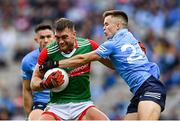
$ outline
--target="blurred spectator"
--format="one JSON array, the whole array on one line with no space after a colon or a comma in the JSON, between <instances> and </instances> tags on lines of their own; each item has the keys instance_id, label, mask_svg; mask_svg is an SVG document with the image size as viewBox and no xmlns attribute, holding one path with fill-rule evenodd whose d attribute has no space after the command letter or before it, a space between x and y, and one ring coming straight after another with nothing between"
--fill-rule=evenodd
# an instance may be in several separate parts
<instances>
[{"instance_id":1,"label":"blurred spectator","mask_svg":"<svg viewBox=\"0 0 180 121\"><path fill-rule=\"evenodd\" d=\"M106 92L107 90L111 88L115 85L116 85L117 81L117 75L115 71L105 71L104 74L103 78L104 77L103 81L104 79L104 82L102 86L104 91Z\"/></svg>"},{"instance_id":2,"label":"blurred spectator","mask_svg":"<svg viewBox=\"0 0 180 121\"><path fill-rule=\"evenodd\" d=\"M0 107L0 120L10 120L10 115L8 109L5 107Z\"/></svg>"},{"instance_id":3,"label":"blurred spectator","mask_svg":"<svg viewBox=\"0 0 180 121\"><path fill-rule=\"evenodd\" d=\"M10 119L13 114L14 114L16 109L15 105L11 99L8 93L9 93L8 89L5 88L1 90L2 92L1 91L2 95L0 98L0 107L2 107L1 110L2 108L2 113L4 116L5 118L7 116L9 121L9 119Z\"/></svg>"},{"instance_id":4,"label":"blurred spectator","mask_svg":"<svg viewBox=\"0 0 180 121\"><path fill-rule=\"evenodd\" d=\"M109 116L111 120L123 120L123 118L125 115L127 111L127 108L129 104L127 100L122 100L118 102L113 106L113 110L112 114L111 112Z\"/></svg>"}]
</instances>

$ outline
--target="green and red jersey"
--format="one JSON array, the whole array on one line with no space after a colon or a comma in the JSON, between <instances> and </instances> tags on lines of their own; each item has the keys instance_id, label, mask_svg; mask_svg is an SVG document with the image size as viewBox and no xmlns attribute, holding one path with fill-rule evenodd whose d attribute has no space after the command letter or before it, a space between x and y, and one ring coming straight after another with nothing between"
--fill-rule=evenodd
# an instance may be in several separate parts
<instances>
[{"instance_id":1,"label":"green and red jersey","mask_svg":"<svg viewBox=\"0 0 180 121\"><path fill-rule=\"evenodd\" d=\"M61 103L76 102L80 102L87 101L91 100L90 87L89 76L90 78L90 63L87 63L87 64L80 66L76 68L64 68L64 70L66 70L69 76L69 83L66 89L60 92L51 92L50 95L50 102L55 103ZM92 51L98 48L98 44L91 40L77 37L77 45L71 53L67 54L60 52L59 46L58 45L56 41L55 41L42 50L39 56L38 60L38 64L41 65L42 65L44 61L51 60L58 61L63 59L67 59L76 55L81 54L87 53Z\"/></svg>"}]
</instances>

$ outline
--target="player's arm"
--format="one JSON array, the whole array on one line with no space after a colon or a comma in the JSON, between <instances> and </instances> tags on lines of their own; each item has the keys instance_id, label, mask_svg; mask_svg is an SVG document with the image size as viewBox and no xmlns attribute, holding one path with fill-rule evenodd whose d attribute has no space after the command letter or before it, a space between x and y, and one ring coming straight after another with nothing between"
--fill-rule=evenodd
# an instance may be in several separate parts
<instances>
[{"instance_id":1,"label":"player's arm","mask_svg":"<svg viewBox=\"0 0 180 121\"><path fill-rule=\"evenodd\" d=\"M111 52L112 51L108 51L108 54L107 52L106 57L99 56L101 55L98 53L97 52L98 49L100 50L99 48L95 50L91 52L84 54L74 56L68 59L66 59L59 61L48 61L41 65L43 66L40 66L40 70L49 70L47 69L56 67L65 68L73 68L83 65L92 61L99 61L105 65L113 69L113 66L111 62L109 62L111 61L107 59Z\"/></svg>"},{"instance_id":2,"label":"player's arm","mask_svg":"<svg viewBox=\"0 0 180 121\"><path fill-rule=\"evenodd\" d=\"M43 77L45 72L43 72L39 70L39 66L43 64L45 61L46 59L47 61L47 48L44 48L41 52L38 58L38 64L36 64L35 69L34 69L31 81L31 89L35 91L39 91L49 89L53 89L51 88L57 87L61 85L63 81L63 76L61 72L60 71L54 72L49 75L46 80L43 80Z\"/></svg>"},{"instance_id":3,"label":"player's arm","mask_svg":"<svg viewBox=\"0 0 180 121\"><path fill-rule=\"evenodd\" d=\"M96 52L97 51L94 51L84 54L74 56L68 59L66 59L58 61L48 61L43 64L40 66L40 70L45 71L49 70L48 69L57 67L64 68L73 68L81 66L92 61L98 61L105 65L106 66L112 69L114 69L114 68L110 60L108 59L104 59L99 56Z\"/></svg>"},{"instance_id":4,"label":"player's arm","mask_svg":"<svg viewBox=\"0 0 180 121\"><path fill-rule=\"evenodd\" d=\"M110 60L108 59L104 59L99 56L96 52L97 51L93 51L85 54L79 55L77 55L71 58L62 60L58 62L58 64L60 68L64 68L68 67L70 68L74 67L78 67L85 64L90 62L93 61L98 61L105 65L106 66L112 69L114 69L114 68Z\"/></svg>"},{"instance_id":5,"label":"player's arm","mask_svg":"<svg viewBox=\"0 0 180 121\"><path fill-rule=\"evenodd\" d=\"M27 116L29 115L32 109L32 97L30 85L30 80L23 80L22 87L23 85L23 93L22 91L23 99L24 109Z\"/></svg>"},{"instance_id":6,"label":"player's arm","mask_svg":"<svg viewBox=\"0 0 180 121\"><path fill-rule=\"evenodd\" d=\"M106 66L112 69L114 69L112 62L108 59L101 58L96 52L95 50L99 47L97 43L91 40L88 41L91 43L93 51L90 52L85 54L77 55L68 59L62 60L57 63L56 62L54 63L55 62L50 62L51 64L44 65L44 67L46 67L51 66L52 68L52 64L55 68L55 66L59 66L61 68L65 68L69 67L70 68L74 67L78 67L85 64L90 62L93 61L98 61L105 65Z\"/></svg>"},{"instance_id":7,"label":"player's arm","mask_svg":"<svg viewBox=\"0 0 180 121\"><path fill-rule=\"evenodd\" d=\"M104 59L105 58L100 58L99 62L100 62L106 66L112 69L114 69L114 67L112 63L108 58ZM96 50L99 46L95 41L91 40L88 41L92 44L91 45L93 50Z\"/></svg>"},{"instance_id":8,"label":"player's arm","mask_svg":"<svg viewBox=\"0 0 180 121\"><path fill-rule=\"evenodd\" d=\"M58 62L58 64L60 68L64 68L69 67L69 68L76 67L83 65L92 61L99 61L103 62L104 60L95 52L97 51L93 51L85 54L77 55L71 58L62 60Z\"/></svg>"},{"instance_id":9,"label":"player's arm","mask_svg":"<svg viewBox=\"0 0 180 121\"><path fill-rule=\"evenodd\" d=\"M48 56L47 48L44 48L40 53L39 57L38 58L38 63L37 63L33 72L32 78L31 81L31 89L35 91L39 91L43 90L43 87L39 86L41 85L39 84L43 82L43 79L42 81L44 73L39 71L39 66L43 64L47 58Z\"/></svg>"},{"instance_id":10,"label":"player's arm","mask_svg":"<svg viewBox=\"0 0 180 121\"><path fill-rule=\"evenodd\" d=\"M40 85L41 82L42 84L43 80L42 81L43 77L43 72L42 74L39 70L39 66L40 65L36 64L35 69L34 69L31 81L31 85L30 83L31 87L31 89L35 91L42 91L43 89Z\"/></svg>"},{"instance_id":11,"label":"player's arm","mask_svg":"<svg viewBox=\"0 0 180 121\"><path fill-rule=\"evenodd\" d=\"M107 66L107 67L112 69L115 70L115 69L112 63L108 58L106 59L101 58L99 61L100 62L104 65ZM98 54L98 56L99 56L99 55Z\"/></svg>"},{"instance_id":12,"label":"player's arm","mask_svg":"<svg viewBox=\"0 0 180 121\"><path fill-rule=\"evenodd\" d=\"M23 89L22 90L23 102L24 110L27 117L30 113L32 109L32 94L30 86L30 83L32 74L31 69L29 64L29 60L28 56L25 56L22 61L21 65L22 77L22 85Z\"/></svg>"}]
</instances>

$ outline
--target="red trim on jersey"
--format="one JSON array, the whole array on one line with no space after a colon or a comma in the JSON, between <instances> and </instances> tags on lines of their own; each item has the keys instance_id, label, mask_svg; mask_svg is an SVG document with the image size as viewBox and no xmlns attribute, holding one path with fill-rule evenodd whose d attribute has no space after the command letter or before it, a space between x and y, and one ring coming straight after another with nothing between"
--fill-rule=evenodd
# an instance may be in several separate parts
<instances>
[{"instance_id":1,"label":"red trim on jersey","mask_svg":"<svg viewBox=\"0 0 180 121\"><path fill-rule=\"evenodd\" d=\"M99 46L95 41L91 40L89 40L89 41L91 45L93 50L96 50Z\"/></svg>"},{"instance_id":2,"label":"red trim on jersey","mask_svg":"<svg viewBox=\"0 0 180 121\"><path fill-rule=\"evenodd\" d=\"M81 120L82 120L82 119L86 114L88 110L89 109L96 106L93 105L88 107L80 114L80 115L78 119L77 118L78 121Z\"/></svg>"},{"instance_id":3,"label":"red trim on jersey","mask_svg":"<svg viewBox=\"0 0 180 121\"><path fill-rule=\"evenodd\" d=\"M47 112L43 112L41 115L47 114L52 116L52 118L53 116L56 121L61 121L61 117L60 119L56 114L52 112L46 111Z\"/></svg>"},{"instance_id":4,"label":"red trim on jersey","mask_svg":"<svg viewBox=\"0 0 180 121\"><path fill-rule=\"evenodd\" d=\"M38 58L38 64L41 65L42 65L47 58L48 54L47 55L48 51L47 48L43 48L41 52L40 53L39 57Z\"/></svg>"}]
</instances>

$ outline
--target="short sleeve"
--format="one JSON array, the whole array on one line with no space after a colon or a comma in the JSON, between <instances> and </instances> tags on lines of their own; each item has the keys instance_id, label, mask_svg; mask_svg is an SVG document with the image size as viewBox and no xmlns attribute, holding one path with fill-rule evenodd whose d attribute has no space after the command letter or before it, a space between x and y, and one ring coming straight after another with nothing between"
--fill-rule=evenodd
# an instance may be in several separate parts
<instances>
[{"instance_id":1,"label":"short sleeve","mask_svg":"<svg viewBox=\"0 0 180 121\"><path fill-rule=\"evenodd\" d=\"M32 72L28 71L23 71L22 69L22 79L25 80L31 80L32 74Z\"/></svg>"},{"instance_id":2,"label":"short sleeve","mask_svg":"<svg viewBox=\"0 0 180 121\"><path fill-rule=\"evenodd\" d=\"M91 45L93 50L96 50L99 46L95 41L91 40L89 40L89 41Z\"/></svg>"},{"instance_id":3,"label":"short sleeve","mask_svg":"<svg viewBox=\"0 0 180 121\"><path fill-rule=\"evenodd\" d=\"M109 54L110 56L113 50L113 47L114 45L112 41L107 41L105 42L99 46L96 50L96 53L103 58L108 58L109 56Z\"/></svg>"},{"instance_id":4,"label":"short sleeve","mask_svg":"<svg viewBox=\"0 0 180 121\"><path fill-rule=\"evenodd\" d=\"M26 58L25 57L22 61L21 66L22 75L21 76L23 80L31 80L32 75L32 71L31 70L28 62Z\"/></svg>"},{"instance_id":5,"label":"short sleeve","mask_svg":"<svg viewBox=\"0 0 180 121\"><path fill-rule=\"evenodd\" d=\"M38 64L41 65L44 63L47 58L48 53L47 48L43 48L39 55L38 60Z\"/></svg>"}]
</instances>

